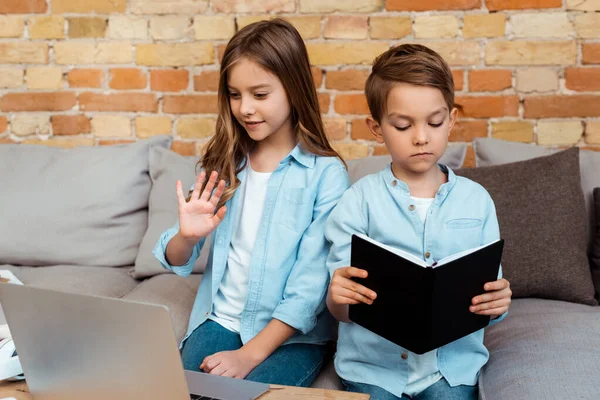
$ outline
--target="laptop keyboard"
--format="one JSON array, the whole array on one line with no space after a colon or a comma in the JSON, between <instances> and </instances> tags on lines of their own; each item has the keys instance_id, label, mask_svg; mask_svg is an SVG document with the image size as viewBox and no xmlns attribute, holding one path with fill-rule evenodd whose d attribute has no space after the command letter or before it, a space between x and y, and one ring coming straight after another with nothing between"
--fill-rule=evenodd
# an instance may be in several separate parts
<instances>
[{"instance_id":1,"label":"laptop keyboard","mask_svg":"<svg viewBox=\"0 0 600 400\"><path fill-rule=\"evenodd\" d=\"M211 397L206 397L206 396L190 394L190 400L221 400L223 399L219 399Z\"/></svg>"}]
</instances>

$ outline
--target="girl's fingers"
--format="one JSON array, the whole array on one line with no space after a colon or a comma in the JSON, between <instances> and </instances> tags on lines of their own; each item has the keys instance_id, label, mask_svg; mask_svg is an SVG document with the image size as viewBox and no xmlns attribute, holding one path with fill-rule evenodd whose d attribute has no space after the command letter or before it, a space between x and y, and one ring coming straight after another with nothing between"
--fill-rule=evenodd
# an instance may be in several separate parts
<instances>
[{"instance_id":1,"label":"girl's fingers","mask_svg":"<svg viewBox=\"0 0 600 400\"><path fill-rule=\"evenodd\" d=\"M217 186L216 190L215 190L210 198L210 202L216 207L224 191L225 187L225 181L221 180Z\"/></svg>"},{"instance_id":2,"label":"girl's fingers","mask_svg":"<svg viewBox=\"0 0 600 400\"><path fill-rule=\"evenodd\" d=\"M182 188L182 184L180 180L179 179L176 183L176 191L177 195L178 205L180 209L184 206L186 202L183 192Z\"/></svg>"},{"instance_id":3,"label":"girl's fingers","mask_svg":"<svg viewBox=\"0 0 600 400\"><path fill-rule=\"evenodd\" d=\"M226 206L222 206L212 218L213 226L215 228L220 224L224 217L227 211Z\"/></svg>"},{"instance_id":4,"label":"girl's fingers","mask_svg":"<svg viewBox=\"0 0 600 400\"><path fill-rule=\"evenodd\" d=\"M212 369L211 368L210 374L215 375L219 375L219 376L226 372L226 370L224 366L220 363L220 364Z\"/></svg>"},{"instance_id":5,"label":"girl's fingers","mask_svg":"<svg viewBox=\"0 0 600 400\"><path fill-rule=\"evenodd\" d=\"M214 188L215 184L217 180L218 174L215 170L210 175L208 182L200 198L200 199L204 201L208 201L211 194Z\"/></svg>"},{"instance_id":6,"label":"girl's fingers","mask_svg":"<svg viewBox=\"0 0 600 400\"><path fill-rule=\"evenodd\" d=\"M197 178L194 188L192 192L191 199L189 200L196 200L199 198L200 194L200 190L202 186L205 179L205 175L206 175L204 171L201 171Z\"/></svg>"}]
</instances>

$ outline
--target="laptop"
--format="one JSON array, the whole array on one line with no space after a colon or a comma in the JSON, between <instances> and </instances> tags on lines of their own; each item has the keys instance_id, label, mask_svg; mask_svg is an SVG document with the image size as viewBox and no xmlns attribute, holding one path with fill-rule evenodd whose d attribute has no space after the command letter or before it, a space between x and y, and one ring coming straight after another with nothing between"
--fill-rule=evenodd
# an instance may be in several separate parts
<instances>
[{"instance_id":1,"label":"laptop","mask_svg":"<svg viewBox=\"0 0 600 400\"><path fill-rule=\"evenodd\" d=\"M0 284L0 301L5 313L30 391L36 400L184 400L195 399L248 400L255 399L269 390L270 385L190 371L184 371L167 306L68 293L12 284Z\"/></svg>"}]
</instances>

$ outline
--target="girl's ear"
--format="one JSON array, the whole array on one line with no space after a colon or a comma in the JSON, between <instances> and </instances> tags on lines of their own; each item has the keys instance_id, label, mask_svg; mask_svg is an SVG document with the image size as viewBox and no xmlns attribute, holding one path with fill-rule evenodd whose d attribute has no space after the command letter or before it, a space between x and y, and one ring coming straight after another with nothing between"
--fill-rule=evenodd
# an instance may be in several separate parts
<instances>
[{"instance_id":1,"label":"girl's ear","mask_svg":"<svg viewBox=\"0 0 600 400\"><path fill-rule=\"evenodd\" d=\"M370 116L368 116L365 121L368 127L375 139L379 144L384 143L383 136L381 130L381 125Z\"/></svg>"},{"instance_id":2,"label":"girl's ear","mask_svg":"<svg viewBox=\"0 0 600 400\"><path fill-rule=\"evenodd\" d=\"M450 115L450 121L449 125L448 136L450 136L452 129L456 122L458 114L458 109L455 107L451 110Z\"/></svg>"}]
</instances>

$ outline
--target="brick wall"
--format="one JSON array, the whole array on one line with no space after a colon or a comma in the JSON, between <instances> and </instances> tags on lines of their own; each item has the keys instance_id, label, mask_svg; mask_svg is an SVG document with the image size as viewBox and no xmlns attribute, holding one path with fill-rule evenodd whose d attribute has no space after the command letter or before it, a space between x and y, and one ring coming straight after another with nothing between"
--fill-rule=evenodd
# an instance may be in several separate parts
<instances>
[{"instance_id":1,"label":"brick wall","mask_svg":"<svg viewBox=\"0 0 600 400\"><path fill-rule=\"evenodd\" d=\"M235 30L257 20L277 14L288 18L306 39L329 136L345 157L354 158L386 152L372 141L363 121L368 111L362 90L373 58L394 44L419 41L442 53L453 69L459 102L465 111L450 140L469 143L474 137L493 137L552 146L578 146L600 150L600 0L20 0L0 0L0 143L37 143L59 146L106 145L133 141L159 134L173 135L175 152L197 156L214 130L217 73L224 46ZM473 154L470 150L468 163L473 163Z\"/></svg>"}]
</instances>

